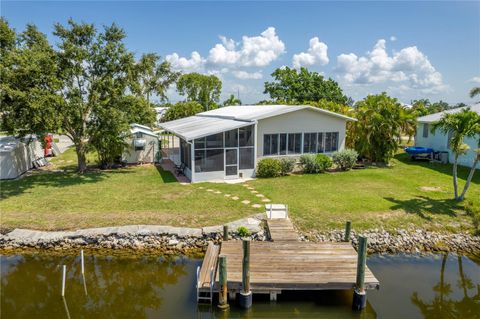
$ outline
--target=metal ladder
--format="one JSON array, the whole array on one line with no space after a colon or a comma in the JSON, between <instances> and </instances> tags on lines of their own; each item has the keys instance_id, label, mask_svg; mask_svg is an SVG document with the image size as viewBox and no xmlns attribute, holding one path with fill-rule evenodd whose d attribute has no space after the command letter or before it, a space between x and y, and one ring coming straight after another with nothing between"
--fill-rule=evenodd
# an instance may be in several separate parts
<instances>
[{"instance_id":1,"label":"metal ladder","mask_svg":"<svg viewBox=\"0 0 480 319\"><path fill-rule=\"evenodd\" d=\"M199 280L200 266L197 266L196 277L196 283L197 281L196 287L197 299L197 303L201 303L202 301L206 302L207 300L211 305L213 302L213 296L214 276L214 269L212 266L210 273L210 280L209 291L205 292L200 292L200 286L201 284ZM206 295L202 296L202 293Z\"/></svg>"}]
</instances>

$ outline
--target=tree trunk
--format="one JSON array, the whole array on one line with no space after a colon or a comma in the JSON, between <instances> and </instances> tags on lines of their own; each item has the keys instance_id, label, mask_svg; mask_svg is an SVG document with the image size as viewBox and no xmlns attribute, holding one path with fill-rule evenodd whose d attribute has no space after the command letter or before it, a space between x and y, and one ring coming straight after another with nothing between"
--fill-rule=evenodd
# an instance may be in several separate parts
<instances>
[{"instance_id":1,"label":"tree trunk","mask_svg":"<svg viewBox=\"0 0 480 319\"><path fill-rule=\"evenodd\" d=\"M458 154L455 154L454 160L453 171L453 180L454 192L454 196L455 200L459 200L458 194L457 177L458 156Z\"/></svg>"},{"instance_id":2,"label":"tree trunk","mask_svg":"<svg viewBox=\"0 0 480 319\"><path fill-rule=\"evenodd\" d=\"M80 142L75 145L76 149L77 157L78 161L78 165L77 167L78 173L82 174L86 171L87 167L86 158L86 150L85 146L83 142Z\"/></svg>"},{"instance_id":3,"label":"tree trunk","mask_svg":"<svg viewBox=\"0 0 480 319\"><path fill-rule=\"evenodd\" d=\"M463 200L466 193L468 189L475 172L476 168L477 165L479 161L480 155L478 155L473 163L473 165L470 171L465 185L461 194L459 198L459 200Z\"/></svg>"}]
</instances>

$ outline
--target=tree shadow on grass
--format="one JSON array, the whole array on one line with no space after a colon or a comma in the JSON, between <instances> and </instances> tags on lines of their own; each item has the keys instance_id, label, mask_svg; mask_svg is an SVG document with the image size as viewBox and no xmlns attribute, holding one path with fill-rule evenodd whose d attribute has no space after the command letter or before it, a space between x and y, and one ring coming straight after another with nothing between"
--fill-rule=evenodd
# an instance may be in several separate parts
<instances>
[{"instance_id":1,"label":"tree shadow on grass","mask_svg":"<svg viewBox=\"0 0 480 319\"><path fill-rule=\"evenodd\" d=\"M73 185L90 184L100 182L107 179L115 174L128 174L133 173L131 170L120 169L119 170L103 171L98 170L81 174L73 172L39 172L33 175L24 177L16 180L1 181L0 190L0 200L6 199L13 196L17 196L30 190L35 188L37 186L44 186L52 189L52 194L54 194L56 188L68 187Z\"/></svg>"},{"instance_id":2,"label":"tree shadow on grass","mask_svg":"<svg viewBox=\"0 0 480 319\"><path fill-rule=\"evenodd\" d=\"M178 182L174 175L169 171L163 169L160 165L157 165L155 166L164 184L165 183L178 183Z\"/></svg>"},{"instance_id":3,"label":"tree shadow on grass","mask_svg":"<svg viewBox=\"0 0 480 319\"><path fill-rule=\"evenodd\" d=\"M417 215L423 219L431 221L432 217L427 214L436 214L447 215L451 217L456 217L457 215L456 210L461 209L461 208L455 200L451 199L433 199L426 196L417 196L411 199L403 200L397 199L390 197L385 197L383 198L395 204L389 208L393 210L397 210L401 209L408 213Z\"/></svg>"},{"instance_id":4,"label":"tree shadow on grass","mask_svg":"<svg viewBox=\"0 0 480 319\"><path fill-rule=\"evenodd\" d=\"M428 161L411 160L409 155L405 153L401 153L396 155L395 154L395 159L407 165L418 166L426 168L449 176L453 178L453 164L431 163ZM459 164L458 169L458 177L464 181L466 180L468 175L470 171L470 167L460 166ZM480 184L480 174L478 168L472 180L472 184Z\"/></svg>"}]
</instances>

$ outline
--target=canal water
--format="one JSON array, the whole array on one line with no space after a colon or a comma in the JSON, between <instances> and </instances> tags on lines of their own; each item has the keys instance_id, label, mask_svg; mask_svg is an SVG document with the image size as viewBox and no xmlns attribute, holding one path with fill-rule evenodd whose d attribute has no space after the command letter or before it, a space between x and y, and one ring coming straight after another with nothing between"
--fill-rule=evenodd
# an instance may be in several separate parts
<instances>
[{"instance_id":1,"label":"canal water","mask_svg":"<svg viewBox=\"0 0 480 319\"><path fill-rule=\"evenodd\" d=\"M360 313L350 311L352 292L306 292L284 293L278 296L278 302L271 302L265 297L254 298L253 308L246 312L232 304L230 312L224 313L210 307L197 307L194 285L197 266L201 264L201 259L182 257L166 257L129 256L125 257L93 256L85 253L85 281L81 274L79 257L38 254L11 255L1 256L1 318L34 318L38 319L75 318L168 318L176 319L203 318L407 318L480 318L480 258L451 255L369 255L368 265L381 283L380 291L368 291L368 305L366 310ZM61 299L61 273L63 264L67 265L67 274L65 300Z\"/></svg>"}]
</instances>

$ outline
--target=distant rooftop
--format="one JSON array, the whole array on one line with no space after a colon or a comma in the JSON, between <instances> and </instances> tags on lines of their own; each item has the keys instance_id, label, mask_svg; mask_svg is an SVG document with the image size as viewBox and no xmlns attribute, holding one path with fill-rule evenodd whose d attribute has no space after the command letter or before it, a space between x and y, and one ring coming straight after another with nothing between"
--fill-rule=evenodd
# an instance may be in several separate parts
<instances>
[{"instance_id":1,"label":"distant rooftop","mask_svg":"<svg viewBox=\"0 0 480 319\"><path fill-rule=\"evenodd\" d=\"M435 122L441 119L444 114L451 114L456 113L464 109L469 108L479 114L480 114L480 103L478 103L471 106L463 107L452 109L447 110L440 112L431 114L417 118L417 121L421 123L428 123Z\"/></svg>"}]
</instances>

